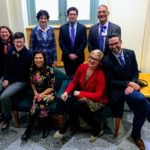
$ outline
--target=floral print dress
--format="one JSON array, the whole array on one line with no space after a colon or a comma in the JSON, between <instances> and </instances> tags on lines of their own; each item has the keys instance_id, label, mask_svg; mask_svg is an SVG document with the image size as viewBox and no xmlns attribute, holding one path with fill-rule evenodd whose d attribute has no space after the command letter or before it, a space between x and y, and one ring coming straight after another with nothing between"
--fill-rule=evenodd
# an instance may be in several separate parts
<instances>
[{"instance_id":1,"label":"floral print dress","mask_svg":"<svg viewBox=\"0 0 150 150\"><path fill-rule=\"evenodd\" d=\"M52 68L48 66L45 69L41 68L39 68L35 69L31 68L31 73L30 77L31 79L31 83L34 84L36 89L38 93L40 93L47 89L47 88L51 88L54 89L54 81L55 81L54 77L54 73L53 68ZM33 104L30 112L31 112L32 115L36 113L38 113L40 118L48 116L49 108L49 107L51 103L51 102L55 100L55 92L54 90L49 94L44 96L44 98L42 99L38 97L34 97L33 102Z\"/></svg>"}]
</instances>

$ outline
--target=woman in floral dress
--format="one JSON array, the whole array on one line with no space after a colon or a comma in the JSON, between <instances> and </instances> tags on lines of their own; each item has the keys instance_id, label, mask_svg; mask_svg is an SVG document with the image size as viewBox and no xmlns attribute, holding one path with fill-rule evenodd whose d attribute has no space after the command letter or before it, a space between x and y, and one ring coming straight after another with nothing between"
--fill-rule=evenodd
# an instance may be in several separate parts
<instances>
[{"instance_id":1,"label":"woman in floral dress","mask_svg":"<svg viewBox=\"0 0 150 150\"><path fill-rule=\"evenodd\" d=\"M32 105L29 117L29 121L27 127L27 128L21 139L24 141L26 141L29 137L31 133L34 122L35 122L36 116L38 116L40 121L43 135L43 138L46 138L49 134L49 111L50 104L55 100L54 81L55 81L54 77L54 73L53 68L52 68L47 65L44 52L40 51L36 51L33 56L34 59L33 64L31 68L31 76L30 74L31 82L31 86L34 92L33 105Z\"/></svg>"}]
</instances>

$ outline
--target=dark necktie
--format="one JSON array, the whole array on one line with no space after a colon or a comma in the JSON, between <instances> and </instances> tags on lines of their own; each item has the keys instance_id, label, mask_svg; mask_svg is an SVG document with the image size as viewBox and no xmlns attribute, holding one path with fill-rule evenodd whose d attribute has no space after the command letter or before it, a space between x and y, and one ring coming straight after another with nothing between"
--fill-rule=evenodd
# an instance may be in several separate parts
<instances>
[{"instance_id":1,"label":"dark necktie","mask_svg":"<svg viewBox=\"0 0 150 150\"><path fill-rule=\"evenodd\" d=\"M124 61L123 56L120 55L118 58L119 61L121 66L124 67L125 66L125 62Z\"/></svg>"},{"instance_id":2,"label":"dark necktie","mask_svg":"<svg viewBox=\"0 0 150 150\"><path fill-rule=\"evenodd\" d=\"M74 47L75 37L75 31L73 23L71 26L71 43L72 47Z\"/></svg>"},{"instance_id":3,"label":"dark necktie","mask_svg":"<svg viewBox=\"0 0 150 150\"><path fill-rule=\"evenodd\" d=\"M106 28L106 26L101 26L100 28L99 41L99 48L103 53L104 49L104 36L102 34Z\"/></svg>"}]
</instances>

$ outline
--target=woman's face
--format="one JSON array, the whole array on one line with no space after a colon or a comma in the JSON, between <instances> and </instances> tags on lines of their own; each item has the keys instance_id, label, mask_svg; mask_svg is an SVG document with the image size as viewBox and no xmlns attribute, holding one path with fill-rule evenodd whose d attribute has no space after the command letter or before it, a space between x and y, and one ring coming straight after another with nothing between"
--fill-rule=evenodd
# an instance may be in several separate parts
<instances>
[{"instance_id":1,"label":"woman's face","mask_svg":"<svg viewBox=\"0 0 150 150\"><path fill-rule=\"evenodd\" d=\"M89 61L88 59L89 64L89 68L90 67L94 69L96 69L100 64L100 60L99 56L92 54L89 55Z\"/></svg>"},{"instance_id":2,"label":"woman's face","mask_svg":"<svg viewBox=\"0 0 150 150\"><path fill-rule=\"evenodd\" d=\"M9 31L5 28L1 28L0 33L0 35L1 39L5 41L9 39L10 35Z\"/></svg>"},{"instance_id":3,"label":"woman's face","mask_svg":"<svg viewBox=\"0 0 150 150\"><path fill-rule=\"evenodd\" d=\"M42 15L44 16L40 16L39 21L38 19L39 23L40 27L41 25L41 28L46 28L47 24L48 24L48 20L46 16Z\"/></svg>"},{"instance_id":4,"label":"woman's face","mask_svg":"<svg viewBox=\"0 0 150 150\"><path fill-rule=\"evenodd\" d=\"M44 58L42 54L39 53L34 56L34 61L35 65L39 68L43 67L44 63Z\"/></svg>"}]
</instances>

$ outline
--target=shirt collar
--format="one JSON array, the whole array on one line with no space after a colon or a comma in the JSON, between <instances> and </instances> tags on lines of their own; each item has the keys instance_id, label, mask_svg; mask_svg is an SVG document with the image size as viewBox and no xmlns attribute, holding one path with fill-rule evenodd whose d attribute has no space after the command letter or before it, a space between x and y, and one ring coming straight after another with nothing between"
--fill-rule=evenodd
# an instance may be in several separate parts
<instances>
[{"instance_id":1,"label":"shirt collar","mask_svg":"<svg viewBox=\"0 0 150 150\"><path fill-rule=\"evenodd\" d=\"M77 20L73 25L76 26L77 26ZM69 22L69 26L71 26L72 24Z\"/></svg>"},{"instance_id":2,"label":"shirt collar","mask_svg":"<svg viewBox=\"0 0 150 150\"><path fill-rule=\"evenodd\" d=\"M42 32L46 32L51 28L47 25L46 29L44 30L46 31L43 31L43 30L40 25L38 25L37 30L41 30Z\"/></svg>"},{"instance_id":3,"label":"shirt collar","mask_svg":"<svg viewBox=\"0 0 150 150\"><path fill-rule=\"evenodd\" d=\"M117 54L113 52L112 53L117 59L119 56L124 57L123 50L121 48L121 52L120 50L119 54Z\"/></svg>"},{"instance_id":4,"label":"shirt collar","mask_svg":"<svg viewBox=\"0 0 150 150\"><path fill-rule=\"evenodd\" d=\"M99 24L99 27L104 26L106 26L106 29L108 29L108 23L109 25L108 21L103 25Z\"/></svg>"}]
</instances>

